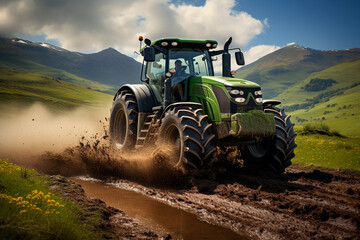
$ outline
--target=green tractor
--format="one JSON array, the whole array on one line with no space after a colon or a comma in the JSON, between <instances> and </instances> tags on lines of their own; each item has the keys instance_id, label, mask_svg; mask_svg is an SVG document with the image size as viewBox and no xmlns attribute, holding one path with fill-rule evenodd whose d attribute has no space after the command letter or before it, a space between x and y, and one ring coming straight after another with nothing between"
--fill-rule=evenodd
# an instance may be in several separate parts
<instances>
[{"instance_id":1,"label":"green tractor","mask_svg":"<svg viewBox=\"0 0 360 240\"><path fill-rule=\"evenodd\" d=\"M236 50L235 58L238 65L245 65L243 54L239 48L229 49L232 37L224 45L224 50L214 50L217 46L217 42L212 40L198 40L162 39L152 42L148 39L144 39L146 46L141 49L144 61L141 73L142 84L127 84L121 87L114 96L110 120L110 134L112 146L119 149L134 149L152 145L157 140L172 146L174 153L173 164L185 170L190 169L202 169L209 166L214 160L214 153L217 146L238 146L241 152L241 157L246 164L262 167L266 167L278 173L283 172L291 163L296 145L294 141L296 135L289 116L275 106L282 102L275 100L263 100L261 88L258 84L246 80L234 78L231 69L231 59L230 50ZM213 63L221 53L222 57L222 77L214 75Z\"/></svg>"}]
</instances>

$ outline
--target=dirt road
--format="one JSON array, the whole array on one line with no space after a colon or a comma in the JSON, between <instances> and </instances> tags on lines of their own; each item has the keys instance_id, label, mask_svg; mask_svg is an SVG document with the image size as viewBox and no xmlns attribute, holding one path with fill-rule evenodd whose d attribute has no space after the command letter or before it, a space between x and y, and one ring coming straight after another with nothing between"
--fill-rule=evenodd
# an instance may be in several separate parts
<instances>
[{"instance_id":1,"label":"dirt road","mask_svg":"<svg viewBox=\"0 0 360 240\"><path fill-rule=\"evenodd\" d=\"M197 215L200 219L229 228L236 232L244 232L254 239L360 239L360 200L360 176L353 173L317 170L307 170L296 167L289 167L284 175L273 175L262 172L236 172L226 171L211 180L199 178L191 179L192 186L184 189L146 187L142 185L124 180L112 181L108 184L138 192L163 202L180 208Z\"/></svg>"},{"instance_id":2,"label":"dirt road","mask_svg":"<svg viewBox=\"0 0 360 240\"><path fill-rule=\"evenodd\" d=\"M135 191L194 214L202 220L231 229L235 232L241 233L245 232L251 239L360 239L360 173L313 169L309 169L293 166L287 168L285 173L277 175L262 171L222 164L209 171L193 176L184 176L173 170L167 163L167 153L163 151L151 151L154 153L141 156L131 155L132 159L124 155L110 156L108 151L83 146L76 149L71 149L61 155L47 154L44 159L47 163L45 168L39 169L50 174L75 175L86 175L102 179L106 182L120 188ZM132 161L139 158L141 161Z\"/></svg>"}]
</instances>

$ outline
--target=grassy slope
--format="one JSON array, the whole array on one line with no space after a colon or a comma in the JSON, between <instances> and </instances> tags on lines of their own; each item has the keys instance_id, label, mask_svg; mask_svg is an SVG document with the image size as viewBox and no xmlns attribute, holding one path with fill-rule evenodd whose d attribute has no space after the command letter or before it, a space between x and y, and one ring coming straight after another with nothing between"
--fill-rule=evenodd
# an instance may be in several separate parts
<instances>
[{"instance_id":1,"label":"grassy slope","mask_svg":"<svg viewBox=\"0 0 360 240\"><path fill-rule=\"evenodd\" d=\"M360 138L345 138L333 137L322 135L314 134L316 135L297 135L296 142L298 146L295 150L296 157L291 161L296 165L306 165L319 166L329 168L336 168L356 170L360 170Z\"/></svg>"},{"instance_id":2,"label":"grassy slope","mask_svg":"<svg viewBox=\"0 0 360 240\"><path fill-rule=\"evenodd\" d=\"M96 226L101 218L100 213L88 217L78 206L49 190L49 182L46 178L40 177L38 173L34 170L26 169L0 159L0 184L1 188L0 199L0 220L1 224L0 233L0 239L98 239L102 239L102 230Z\"/></svg>"},{"instance_id":3,"label":"grassy slope","mask_svg":"<svg viewBox=\"0 0 360 240\"><path fill-rule=\"evenodd\" d=\"M94 106L111 102L112 96L110 95L91 90L74 84L48 77L40 74L8 70L0 70L0 102L3 107L10 104L16 104L22 106L26 106L35 102L39 102L56 109L64 110L86 105L89 106Z\"/></svg>"},{"instance_id":4,"label":"grassy slope","mask_svg":"<svg viewBox=\"0 0 360 240\"><path fill-rule=\"evenodd\" d=\"M117 90L113 87L83 78L79 77L75 75L59 69L53 68L43 65L27 60L13 57L9 57L5 60L0 58L0 69L7 70L12 70L19 71L36 73L55 78L69 82L88 88L106 93L113 94Z\"/></svg>"},{"instance_id":5,"label":"grassy slope","mask_svg":"<svg viewBox=\"0 0 360 240\"><path fill-rule=\"evenodd\" d=\"M360 86L359 86L342 91L344 92L340 95L331 97L328 101L317 104L311 108L297 110L289 113L293 116L292 121L297 124L302 124L296 118L304 119L310 122L313 121L320 121L322 120L332 128L339 130L344 135L353 137L360 136ZM297 84L275 98L282 101L284 106L289 106L295 104L307 103L306 99L312 99L320 94L339 89L348 87L356 83L360 82L360 60L357 61L344 63L310 75L303 81ZM301 89L314 78L319 78L324 79L331 78L338 82L332 86L322 91L314 92L309 92Z\"/></svg>"},{"instance_id":6,"label":"grassy slope","mask_svg":"<svg viewBox=\"0 0 360 240\"><path fill-rule=\"evenodd\" d=\"M340 96L331 97L330 101L318 104L315 107L308 110L304 109L298 110L291 113L293 122L299 125L300 123L296 121L296 116L302 119L306 119L310 122L315 121L322 121L327 124L332 128L338 130L343 134L350 137L359 137L360 135L360 86L344 91L344 94ZM331 105L331 108L326 106ZM321 119L326 118L323 120Z\"/></svg>"},{"instance_id":7,"label":"grassy slope","mask_svg":"<svg viewBox=\"0 0 360 240\"><path fill-rule=\"evenodd\" d=\"M311 74L306 78L277 96L276 98L283 101L284 105L289 105L305 103L308 102L305 100L315 97L320 94L341 88L347 87L355 83L360 82L360 60L356 61L343 63L316 73ZM313 92L305 91L302 87L309 83L311 79L315 78L326 79L330 78L338 82L324 90L320 91Z\"/></svg>"}]
</instances>

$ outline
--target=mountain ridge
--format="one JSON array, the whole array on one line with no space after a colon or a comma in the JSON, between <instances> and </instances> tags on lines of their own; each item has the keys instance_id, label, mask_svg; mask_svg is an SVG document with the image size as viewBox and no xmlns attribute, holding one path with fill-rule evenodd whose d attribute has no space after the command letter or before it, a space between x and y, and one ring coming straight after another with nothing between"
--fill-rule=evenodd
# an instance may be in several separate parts
<instances>
[{"instance_id":1,"label":"mountain ridge","mask_svg":"<svg viewBox=\"0 0 360 240\"><path fill-rule=\"evenodd\" d=\"M36 43L26 40L18 38L0 38L0 60L4 61L8 58L16 58L31 61L35 63L44 65L52 68L56 68L76 75L82 78L88 79L99 83L109 85L115 88L117 88L126 83L134 83L139 82L139 74L142 65L132 58L121 53L111 47L96 53L92 53L88 54L76 52L72 52L62 48L57 47L47 43ZM50 76L55 78L58 76Z\"/></svg>"}]
</instances>

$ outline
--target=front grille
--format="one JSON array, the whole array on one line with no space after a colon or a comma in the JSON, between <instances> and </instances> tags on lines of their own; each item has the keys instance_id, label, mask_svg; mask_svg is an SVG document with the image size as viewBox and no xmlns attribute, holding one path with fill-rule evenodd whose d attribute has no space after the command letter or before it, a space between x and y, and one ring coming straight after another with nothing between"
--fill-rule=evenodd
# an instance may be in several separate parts
<instances>
[{"instance_id":1,"label":"front grille","mask_svg":"<svg viewBox=\"0 0 360 240\"><path fill-rule=\"evenodd\" d=\"M254 100L254 99L250 97L248 104L244 105L233 103L228 97L222 88L213 85L212 88L215 95L219 104L221 114L222 113L230 113L247 112L247 111L256 109L259 110L263 110L263 106L261 105L257 105ZM247 98L249 93L255 94L253 93L256 91L261 89L258 88L233 88L231 89L236 89L244 91L244 96L242 97Z\"/></svg>"}]
</instances>

